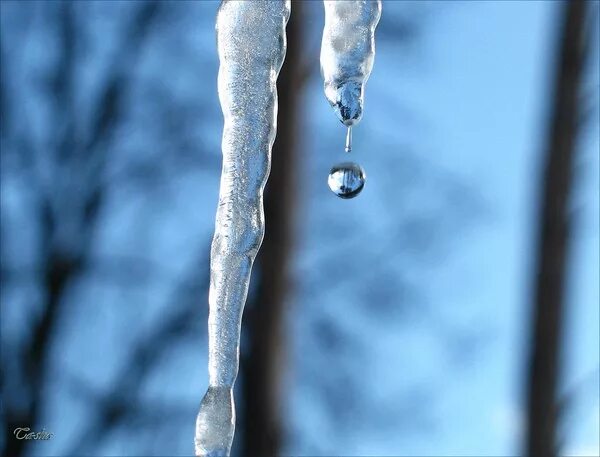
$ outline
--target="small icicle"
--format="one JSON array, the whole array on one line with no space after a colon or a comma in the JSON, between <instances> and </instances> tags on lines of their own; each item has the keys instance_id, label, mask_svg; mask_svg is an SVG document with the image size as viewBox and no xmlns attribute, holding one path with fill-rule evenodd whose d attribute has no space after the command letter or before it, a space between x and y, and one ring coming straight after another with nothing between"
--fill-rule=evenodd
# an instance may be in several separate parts
<instances>
[{"instance_id":1,"label":"small icicle","mask_svg":"<svg viewBox=\"0 0 600 457\"><path fill-rule=\"evenodd\" d=\"M381 0L352 0L336 1L324 0L325 18L320 58L321 68L324 81L324 89L326 97L340 120L345 126L352 126L358 124L362 117L363 111L365 85L372 71L375 54L375 30L381 16L382 4Z\"/></svg>"},{"instance_id":2,"label":"small icicle","mask_svg":"<svg viewBox=\"0 0 600 457\"><path fill-rule=\"evenodd\" d=\"M345 142L345 151L346 153L350 153L352 150L352 127L349 126L347 129L346 141Z\"/></svg>"}]
</instances>

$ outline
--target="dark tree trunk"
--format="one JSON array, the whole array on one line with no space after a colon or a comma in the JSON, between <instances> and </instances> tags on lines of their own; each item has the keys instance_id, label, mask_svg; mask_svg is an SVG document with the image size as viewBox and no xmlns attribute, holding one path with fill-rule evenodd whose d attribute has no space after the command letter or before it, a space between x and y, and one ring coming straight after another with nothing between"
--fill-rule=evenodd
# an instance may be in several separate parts
<instances>
[{"instance_id":1,"label":"dark tree trunk","mask_svg":"<svg viewBox=\"0 0 600 457\"><path fill-rule=\"evenodd\" d=\"M266 233L257 261L256 277L259 281L247 307L245 318L245 334L240 382L242 395L241 411L244 421L241 425L241 456L276 456L280 448L282 428L280 393L281 364L285 343L283 332L285 301L289 287L288 262L292 243L296 165L300 92L302 84L300 47L301 43L302 5L299 0L292 3L292 12L287 28L288 47L285 61L278 80L278 90L279 102L277 135L272 154L272 167L265 194L265 211Z\"/></svg>"},{"instance_id":2,"label":"dark tree trunk","mask_svg":"<svg viewBox=\"0 0 600 457\"><path fill-rule=\"evenodd\" d=\"M548 132L541 197L536 267L534 306L532 320L533 330L532 349L529 370L528 403L528 430L525 446L526 455L533 457L552 457L558 454L556 431L558 418L557 403L557 389L560 372L559 366L564 300L565 268L568 248L569 228L568 207L573 157L575 153L579 112L578 108L579 88L584 59L584 33L586 2L582 0L575 0L563 3L562 28L556 65L556 71Z\"/></svg>"},{"instance_id":3,"label":"dark tree trunk","mask_svg":"<svg viewBox=\"0 0 600 457\"><path fill-rule=\"evenodd\" d=\"M44 272L44 283L47 295L45 311L41 319L34 328L32 340L25 363L27 379L29 380L29 401L26 408L8 412L5 434L5 451L7 456L18 457L24 454L25 448L32 443L28 440L16 439L14 433L17 428L29 427L33 431L38 422L41 399L41 391L45 377L45 363L48 350L48 344L57 321L61 297L73 270L72 264L67 261L63 262L51 256L54 260L50 261Z\"/></svg>"}]
</instances>

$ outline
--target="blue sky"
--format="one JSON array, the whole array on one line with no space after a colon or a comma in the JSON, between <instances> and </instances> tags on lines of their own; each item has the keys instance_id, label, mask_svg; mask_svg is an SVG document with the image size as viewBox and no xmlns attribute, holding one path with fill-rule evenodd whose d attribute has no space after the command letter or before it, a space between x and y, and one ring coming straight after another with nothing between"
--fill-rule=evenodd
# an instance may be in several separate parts
<instances>
[{"instance_id":1,"label":"blue sky","mask_svg":"<svg viewBox=\"0 0 600 457\"><path fill-rule=\"evenodd\" d=\"M435 318L459 332L482 334L465 344L474 355L465 365L455 366L441 348L438 331L428 315L415 327L387 317L400 325L369 324L360 314L347 311L355 301L377 300L377 295L356 295L354 288L337 288L313 311L305 310L315 293L309 285L300 288L295 310L308 321L298 325L297 338L305 338L314 312L326 313L341 328L358 337L365 361L355 361L365 392L359 392L368 407L355 414L377 411L376 397L382 397L403 412L404 397L397 392L431 384L431 392L419 406L429 414L424 427L411 428L400 424L379 431L352 422L344 432L322 434L323 424L313 418L325 410L304 385L315 368L303 360L309 342L297 340L296 381L299 385L289 414L297 432L304 430L319 451L372 455L512 455L519 452L523 435L524 371L526 361L536 217L540 179L540 158L544 144L557 26L558 5L551 2L439 2L425 3L385 2L383 14L403 16L407 10L423 21L414 43L406 47L380 36L374 70L367 86L365 116L354 132L354 158L364 166L369 179L363 195L346 205L335 202L324 205L318 192L309 195L306 211L309 222L302 231L306 244L299 257L309 263L340 228L339 221L344 219L358 239L375 252L389 237L395 218L431 213L440 226L426 241L429 247L441 239L442 247L429 254L396 244L392 252L384 247L378 262L389 263L382 274L399 289L403 280L410 282ZM565 387L587 381L577 390L578 406L566 419L565 454L597 455L599 451L598 354L598 127L587 126L575 179L577 214L574 221L564 374ZM326 164L340 157L343 132L323 102L318 79L309 87L307 131L307 160L318 184ZM459 184L458 200L444 201L444 179ZM348 282L366 281L364 271L350 269ZM326 359L332 371L345 363L334 355ZM439 206L450 212L449 221L435 211ZM597 74L589 76L587 84L597 85ZM418 176L406 171L418 163ZM361 247L355 247L356 260L361 259ZM323 206L327 216L314 216ZM327 124L332 132L322 133ZM370 378L378 379L370 388Z\"/></svg>"}]
</instances>

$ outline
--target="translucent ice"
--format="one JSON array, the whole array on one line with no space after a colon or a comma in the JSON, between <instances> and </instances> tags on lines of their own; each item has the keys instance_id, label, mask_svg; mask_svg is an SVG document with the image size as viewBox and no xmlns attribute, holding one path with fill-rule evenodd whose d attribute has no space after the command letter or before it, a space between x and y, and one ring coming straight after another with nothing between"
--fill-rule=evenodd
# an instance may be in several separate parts
<instances>
[{"instance_id":1,"label":"translucent ice","mask_svg":"<svg viewBox=\"0 0 600 457\"><path fill-rule=\"evenodd\" d=\"M269 173L271 151L276 131L277 99L276 82L286 51L285 27L290 13L290 0L242 1L223 0L217 15L217 44L220 61L218 91L224 118L222 145L223 163L214 237L211 250L211 264L209 302L209 388L202 401L196 424L195 449L197 456L229 456L235 426L235 412L232 390L238 372L241 319L246 298L252 265L264 236L263 190Z\"/></svg>"},{"instance_id":2,"label":"translucent ice","mask_svg":"<svg viewBox=\"0 0 600 457\"><path fill-rule=\"evenodd\" d=\"M362 116L364 100L364 88L372 70L375 52L375 44L374 35L376 27L381 15L381 0L324 0L325 24L323 34L320 59L324 83L325 95L339 118L347 126L352 126L359 122Z\"/></svg>"}]
</instances>

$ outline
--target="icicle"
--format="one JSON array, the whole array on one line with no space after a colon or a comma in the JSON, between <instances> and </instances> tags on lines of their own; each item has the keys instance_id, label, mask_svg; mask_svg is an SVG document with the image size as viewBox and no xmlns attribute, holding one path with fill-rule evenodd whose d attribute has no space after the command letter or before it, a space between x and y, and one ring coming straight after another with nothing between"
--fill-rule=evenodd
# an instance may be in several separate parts
<instances>
[{"instance_id":1,"label":"icicle","mask_svg":"<svg viewBox=\"0 0 600 457\"><path fill-rule=\"evenodd\" d=\"M373 67L375 48L374 33L381 14L381 0L342 0L336 1L324 0L325 22L321 50L321 68L324 79L325 95L339 118L347 126L352 126L358 123L362 116L364 100L364 87Z\"/></svg>"},{"instance_id":2,"label":"icicle","mask_svg":"<svg viewBox=\"0 0 600 457\"><path fill-rule=\"evenodd\" d=\"M211 252L211 270L209 300L209 388L202 401L196 424L195 449L196 455L213 457L229 455L235 427L235 412L232 389L238 372L241 319L246 298L252 265L264 236L263 190L269 173L271 149L275 138L277 106L276 80L285 56L286 46L285 28L290 12L290 0L242 1L223 0L217 16L217 42L220 65L218 80L218 90L224 118L224 127L222 143L223 164L215 231Z\"/></svg>"}]
</instances>

